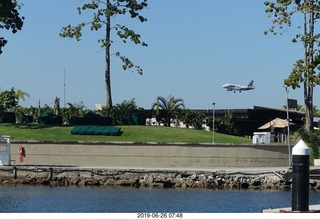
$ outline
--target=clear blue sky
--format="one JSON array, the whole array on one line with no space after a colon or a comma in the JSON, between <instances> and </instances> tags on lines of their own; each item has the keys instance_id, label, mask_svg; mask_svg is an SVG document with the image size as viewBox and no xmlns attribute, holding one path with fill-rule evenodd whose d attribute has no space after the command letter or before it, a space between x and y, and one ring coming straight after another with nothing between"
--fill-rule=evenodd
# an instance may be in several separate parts
<instances>
[{"instance_id":1,"label":"clear blue sky","mask_svg":"<svg viewBox=\"0 0 320 219\"><path fill-rule=\"evenodd\" d=\"M135 20L125 20L125 24L141 34L144 41L148 43L148 47L137 46L131 43L123 44L114 37L115 44L111 47L113 52L118 50L144 69L144 75L122 70L120 62L113 57L111 77L113 104L135 98L137 105L149 109L158 96L168 97L170 95L183 99L187 108L194 109L212 109L212 102L216 102L216 109L254 108L253 105L280 108L285 104L286 93L282 82L289 74L296 60L303 55L302 47L291 42L295 32L290 29L281 36L266 36L262 33L270 27L271 21L265 12L264 1L243 0L221 1L201 0L195 1L187 0L149 0L149 8L142 12L149 22L141 23ZM65 103L78 103L82 101L87 108L94 109L96 103L105 104L104 61L104 52L96 40L104 33L86 31L83 35L83 40L79 42L58 36L61 28L69 24L75 25L83 21L84 17L77 14L76 7L86 2L85 0L56 0L20 1L24 5L20 13L26 17L23 29L15 35L1 29L1 35L9 40L0 59L0 68L2 79L0 85L1 90L6 90L11 88L20 89L30 95L21 105L26 106L37 106L40 99L42 105L47 104L52 107L56 96L61 98L61 107ZM247 84L254 79L255 90L239 93L228 92L221 86L226 83ZM296 99L303 105L303 89L289 90L289 98ZM314 104L320 108L318 99L319 95L315 91ZM118 17L113 22L123 21Z\"/></svg>"}]
</instances>

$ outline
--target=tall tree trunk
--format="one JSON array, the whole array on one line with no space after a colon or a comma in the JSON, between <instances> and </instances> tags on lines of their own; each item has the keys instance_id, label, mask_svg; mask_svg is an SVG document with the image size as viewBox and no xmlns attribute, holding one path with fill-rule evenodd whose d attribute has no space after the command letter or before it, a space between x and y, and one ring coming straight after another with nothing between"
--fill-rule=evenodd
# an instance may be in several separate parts
<instances>
[{"instance_id":1,"label":"tall tree trunk","mask_svg":"<svg viewBox=\"0 0 320 219\"><path fill-rule=\"evenodd\" d=\"M110 15L107 15L106 22L107 20L106 29L106 38L105 57L105 74L106 92L106 111L107 115L105 116L109 117L111 116L112 102L111 89L110 70L110 44L111 46L110 39L110 26L111 28L110 19ZM107 7L109 7L110 1L108 0L106 1Z\"/></svg>"},{"instance_id":2,"label":"tall tree trunk","mask_svg":"<svg viewBox=\"0 0 320 219\"><path fill-rule=\"evenodd\" d=\"M313 125L313 85L309 85L308 98L309 96L308 102L309 100L309 108L307 113L306 114L309 118L310 123L308 124L309 126L309 131L313 131L314 130ZM310 33L310 37L313 38L314 36L314 26L315 22L314 17L314 4L313 0L310 1L311 6L310 17L309 25L310 25L309 29ZM314 40L312 40L309 49L309 63L312 67L314 63ZM315 69L313 68L310 69L310 74L314 75L315 73Z\"/></svg>"},{"instance_id":3,"label":"tall tree trunk","mask_svg":"<svg viewBox=\"0 0 320 219\"><path fill-rule=\"evenodd\" d=\"M313 6L314 2L311 0L308 2L310 7L308 10L310 10L309 13L309 30L308 32L306 23L307 25L306 13L304 17L305 27L305 35L308 35L310 38L306 44L305 42L305 66L310 66L305 70L307 71L305 76L303 77L308 78L304 82L304 98L306 109L306 115L305 130L310 131L308 132L313 131L313 87L309 82L310 79L308 79L311 75L314 75L314 69L312 66L314 62L314 42L315 41L311 40L314 36L314 15Z\"/></svg>"}]
</instances>

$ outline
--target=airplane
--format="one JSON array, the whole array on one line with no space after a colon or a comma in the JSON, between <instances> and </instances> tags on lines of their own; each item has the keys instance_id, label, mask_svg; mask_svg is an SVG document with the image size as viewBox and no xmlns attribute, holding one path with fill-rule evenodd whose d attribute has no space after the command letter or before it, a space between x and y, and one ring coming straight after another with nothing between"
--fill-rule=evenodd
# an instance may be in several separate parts
<instances>
[{"instance_id":1,"label":"airplane","mask_svg":"<svg viewBox=\"0 0 320 219\"><path fill-rule=\"evenodd\" d=\"M237 90L240 94L242 90L243 91L253 90L254 88L253 83L254 81L252 80L247 86L243 85L231 84L225 84L224 83L223 88L227 89L227 91L234 91L235 94Z\"/></svg>"}]
</instances>

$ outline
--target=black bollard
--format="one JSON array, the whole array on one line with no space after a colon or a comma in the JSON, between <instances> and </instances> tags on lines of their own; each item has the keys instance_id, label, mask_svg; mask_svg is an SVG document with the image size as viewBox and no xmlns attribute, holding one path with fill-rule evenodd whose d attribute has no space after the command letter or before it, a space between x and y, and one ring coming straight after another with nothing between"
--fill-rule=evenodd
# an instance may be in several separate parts
<instances>
[{"instance_id":1,"label":"black bollard","mask_svg":"<svg viewBox=\"0 0 320 219\"><path fill-rule=\"evenodd\" d=\"M309 147L305 144L303 140L300 140L293 148L292 152L293 160L292 158L293 163L292 170L292 211L305 212L309 211L309 173L310 169L309 167L310 151Z\"/></svg>"}]
</instances>

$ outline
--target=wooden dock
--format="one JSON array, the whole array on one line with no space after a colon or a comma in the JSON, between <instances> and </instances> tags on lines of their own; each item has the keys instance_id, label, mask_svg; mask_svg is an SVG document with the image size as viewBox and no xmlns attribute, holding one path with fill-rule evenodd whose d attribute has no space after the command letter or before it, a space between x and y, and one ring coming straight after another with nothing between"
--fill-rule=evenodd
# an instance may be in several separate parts
<instances>
[{"instance_id":1,"label":"wooden dock","mask_svg":"<svg viewBox=\"0 0 320 219\"><path fill-rule=\"evenodd\" d=\"M279 208L271 208L262 210L262 213L320 213L320 205L310 205L309 207L309 211L305 212L298 212L290 210L292 209L291 207Z\"/></svg>"}]
</instances>

